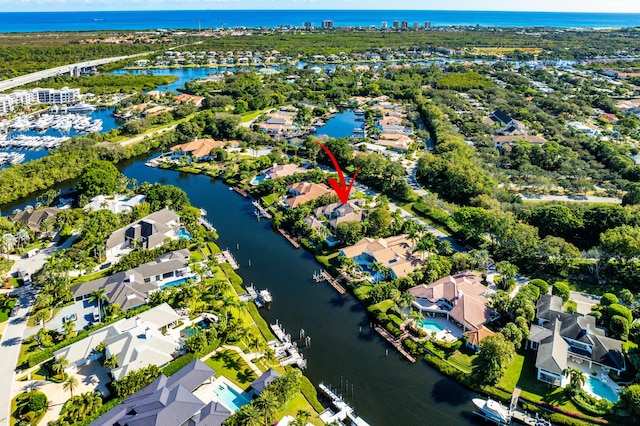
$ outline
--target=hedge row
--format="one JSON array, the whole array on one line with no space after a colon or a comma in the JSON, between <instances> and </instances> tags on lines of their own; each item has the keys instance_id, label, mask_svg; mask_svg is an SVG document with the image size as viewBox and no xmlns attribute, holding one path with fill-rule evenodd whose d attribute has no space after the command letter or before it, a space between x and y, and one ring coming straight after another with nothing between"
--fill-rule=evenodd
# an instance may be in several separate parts
<instances>
[{"instance_id":1,"label":"hedge row","mask_svg":"<svg viewBox=\"0 0 640 426\"><path fill-rule=\"evenodd\" d=\"M319 401L317 395L317 391L314 386L306 376L302 375L300 382L300 390L303 395L312 407L319 413L325 410L325 409Z\"/></svg>"},{"instance_id":2,"label":"hedge row","mask_svg":"<svg viewBox=\"0 0 640 426\"><path fill-rule=\"evenodd\" d=\"M222 270L227 277L231 283L233 287L239 295L247 292L242 286L243 280L233 269L228 263L221 263L220 266Z\"/></svg>"},{"instance_id":3,"label":"hedge row","mask_svg":"<svg viewBox=\"0 0 640 426\"><path fill-rule=\"evenodd\" d=\"M195 359L195 355L191 353L188 353L175 359L168 364L162 369L162 373L166 376L170 376L174 374L182 368L184 367Z\"/></svg>"}]
</instances>

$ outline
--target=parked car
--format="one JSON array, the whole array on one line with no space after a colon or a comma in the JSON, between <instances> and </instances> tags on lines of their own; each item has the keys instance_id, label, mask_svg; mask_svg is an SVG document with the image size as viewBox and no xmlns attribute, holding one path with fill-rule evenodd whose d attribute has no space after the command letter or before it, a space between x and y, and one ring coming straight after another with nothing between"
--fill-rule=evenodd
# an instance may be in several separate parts
<instances>
[{"instance_id":1,"label":"parked car","mask_svg":"<svg viewBox=\"0 0 640 426\"><path fill-rule=\"evenodd\" d=\"M75 321L77 320L77 314L75 313L71 313L63 318L63 323Z\"/></svg>"}]
</instances>

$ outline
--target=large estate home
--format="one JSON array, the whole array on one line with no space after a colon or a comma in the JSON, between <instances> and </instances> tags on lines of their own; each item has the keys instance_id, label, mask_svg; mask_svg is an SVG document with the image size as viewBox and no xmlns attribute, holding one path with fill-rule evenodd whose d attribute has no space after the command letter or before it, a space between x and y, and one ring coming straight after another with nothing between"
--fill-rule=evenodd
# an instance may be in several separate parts
<instances>
[{"instance_id":1,"label":"large estate home","mask_svg":"<svg viewBox=\"0 0 640 426\"><path fill-rule=\"evenodd\" d=\"M162 374L151 383L128 398L93 422L91 426L131 426L158 425L219 426L231 415L231 411L218 402L212 402L206 403L195 395L201 387L212 384L215 371L197 358L169 378Z\"/></svg>"},{"instance_id":2,"label":"large estate home","mask_svg":"<svg viewBox=\"0 0 640 426\"><path fill-rule=\"evenodd\" d=\"M111 211L115 214L126 213L131 213L136 206L143 202L147 198L143 195L136 195L132 197L126 197L128 196L118 194L114 196L98 195L92 198L84 207L84 211L96 211L104 209Z\"/></svg>"},{"instance_id":3,"label":"large estate home","mask_svg":"<svg viewBox=\"0 0 640 426\"><path fill-rule=\"evenodd\" d=\"M175 285L176 281L180 281L193 277L188 264L190 253L188 249L169 252L159 257L155 260L138 266L130 270L119 272L110 276L79 284L71 288L74 300L79 301L90 298L93 292L99 289L104 289L108 298L109 303L119 305L124 311L143 305L151 293L167 285Z\"/></svg>"},{"instance_id":4,"label":"large estate home","mask_svg":"<svg viewBox=\"0 0 640 426\"><path fill-rule=\"evenodd\" d=\"M353 199L344 204L340 203L334 203L316 208L313 213L318 219L325 218L329 221L329 225L331 229L335 229L340 223L351 222L358 222L362 221L364 215L363 212L362 207L365 203L364 199Z\"/></svg>"},{"instance_id":5,"label":"large estate home","mask_svg":"<svg viewBox=\"0 0 640 426\"><path fill-rule=\"evenodd\" d=\"M252 185L256 185L260 183L265 180L274 179L283 177L290 176L297 173L304 173L306 170L302 168L295 164L288 164L280 165L275 163L270 167L261 171L259 175L254 178L251 182Z\"/></svg>"},{"instance_id":6,"label":"large estate home","mask_svg":"<svg viewBox=\"0 0 640 426\"><path fill-rule=\"evenodd\" d=\"M52 207L48 207L46 208L34 210L30 209L26 209L18 212L11 216L11 220L15 222L22 222L32 231L37 233L41 232L40 228L43 222L47 220L53 221L55 220L60 209Z\"/></svg>"},{"instance_id":7,"label":"large estate home","mask_svg":"<svg viewBox=\"0 0 640 426\"><path fill-rule=\"evenodd\" d=\"M465 272L440 279L428 285L422 284L409 289L409 293L414 297L413 307L424 313L445 314L447 318L455 323L465 332L480 330L487 323L495 319L496 315L495 311L487 305L489 300L485 297L489 289L482 282L481 276L474 272ZM489 334L484 332L477 335L478 339L485 337Z\"/></svg>"},{"instance_id":8,"label":"large estate home","mask_svg":"<svg viewBox=\"0 0 640 426\"><path fill-rule=\"evenodd\" d=\"M65 357L69 362L68 369L79 367L99 359L102 355L94 350L102 341L107 343L105 355L117 355L117 367L111 370L111 374L115 380L119 380L130 372L151 365L163 366L173 359L180 347L180 338L167 331L178 322L180 317L168 304L164 303L146 311L140 313L134 318L122 319L108 326L91 333L85 338L53 353L57 357Z\"/></svg>"},{"instance_id":9,"label":"large estate home","mask_svg":"<svg viewBox=\"0 0 640 426\"><path fill-rule=\"evenodd\" d=\"M542 295L537 304L536 322L531 325L527 346L537 351L536 361L537 379L550 384L563 387L571 380L565 373L569 361L580 363L587 362L590 369L596 366L601 367L604 372L613 371L619 374L626 369L625 358L620 341L606 336L605 331L596 327L595 317L576 313L569 313L562 311L563 299L554 295Z\"/></svg>"},{"instance_id":10,"label":"large estate home","mask_svg":"<svg viewBox=\"0 0 640 426\"><path fill-rule=\"evenodd\" d=\"M422 267L424 263L419 257L414 255L413 248L406 234L392 237L376 239L365 237L352 246L341 249L340 254L352 259L366 270L370 270L371 265L375 262L378 262L390 270L390 278L392 279L405 277L416 269Z\"/></svg>"},{"instance_id":11,"label":"large estate home","mask_svg":"<svg viewBox=\"0 0 640 426\"><path fill-rule=\"evenodd\" d=\"M211 160L211 151L216 148L222 148L228 146L238 146L240 142L238 141L217 141L213 139L206 138L202 139L195 138L195 140L187 143L178 145L171 147L171 158L175 160L183 157L187 157L192 161L206 161Z\"/></svg>"},{"instance_id":12,"label":"large estate home","mask_svg":"<svg viewBox=\"0 0 640 426\"><path fill-rule=\"evenodd\" d=\"M284 200L285 205L292 209L305 203L316 199L323 195L331 193L331 189L324 184L318 184L311 182L300 182L288 186L287 191L291 196Z\"/></svg>"},{"instance_id":13,"label":"large estate home","mask_svg":"<svg viewBox=\"0 0 640 426\"><path fill-rule=\"evenodd\" d=\"M160 246L164 243L165 239L179 239L180 220L178 214L172 210L164 208L141 219L115 231L108 238L106 244L106 255L108 259L113 260L117 257L117 254L135 246L145 249L152 249Z\"/></svg>"}]
</instances>

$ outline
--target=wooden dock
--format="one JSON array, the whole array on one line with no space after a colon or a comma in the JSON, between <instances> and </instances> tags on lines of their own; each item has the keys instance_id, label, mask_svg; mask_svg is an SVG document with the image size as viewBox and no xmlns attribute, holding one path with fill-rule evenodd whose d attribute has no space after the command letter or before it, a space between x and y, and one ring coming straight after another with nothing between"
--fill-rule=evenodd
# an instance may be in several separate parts
<instances>
[{"instance_id":1,"label":"wooden dock","mask_svg":"<svg viewBox=\"0 0 640 426\"><path fill-rule=\"evenodd\" d=\"M374 329L377 333L391 344L400 353L408 360L414 364L417 360L410 354L406 351L402 345L402 337L396 338L388 332L388 331L378 324L374 324Z\"/></svg>"},{"instance_id":2,"label":"wooden dock","mask_svg":"<svg viewBox=\"0 0 640 426\"><path fill-rule=\"evenodd\" d=\"M325 270L321 271L321 276L336 290L339 294L343 295L346 293L346 289L336 280Z\"/></svg>"},{"instance_id":3,"label":"wooden dock","mask_svg":"<svg viewBox=\"0 0 640 426\"><path fill-rule=\"evenodd\" d=\"M281 228L277 228L280 234L284 236L291 244L291 245L297 249L300 247L300 244L292 237L285 231Z\"/></svg>"},{"instance_id":4,"label":"wooden dock","mask_svg":"<svg viewBox=\"0 0 640 426\"><path fill-rule=\"evenodd\" d=\"M254 211L254 213L258 219L263 218L270 220L272 219L272 215L263 207L262 207L258 201L254 200L252 203L256 209L256 211Z\"/></svg>"},{"instance_id":5,"label":"wooden dock","mask_svg":"<svg viewBox=\"0 0 640 426\"><path fill-rule=\"evenodd\" d=\"M239 266L237 262L229 250L225 250L220 253L220 254L216 255L216 260L220 263L229 263L234 270L240 269L239 268Z\"/></svg>"},{"instance_id":6,"label":"wooden dock","mask_svg":"<svg viewBox=\"0 0 640 426\"><path fill-rule=\"evenodd\" d=\"M239 188L235 186L230 187L230 189L246 198L249 198L248 192L243 189Z\"/></svg>"}]
</instances>

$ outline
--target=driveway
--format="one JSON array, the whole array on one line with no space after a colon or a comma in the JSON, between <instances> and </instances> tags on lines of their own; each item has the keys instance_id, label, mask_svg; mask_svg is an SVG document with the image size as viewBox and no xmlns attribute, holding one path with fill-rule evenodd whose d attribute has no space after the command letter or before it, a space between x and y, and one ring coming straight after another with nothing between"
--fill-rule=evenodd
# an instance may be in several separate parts
<instances>
[{"instance_id":1,"label":"driveway","mask_svg":"<svg viewBox=\"0 0 640 426\"><path fill-rule=\"evenodd\" d=\"M70 392L64 389L62 383L56 383L44 380L31 380L29 381L16 381L11 388L10 397L13 398L17 395L27 390L36 389L45 393L49 401L49 407L46 414L40 423L44 425L59 418L63 404L71 397ZM72 368L66 372L71 376L75 376L78 381L78 386L74 391L74 395L78 395L86 392L97 391L101 392L104 396L108 396L109 392L106 385L111 381L105 369L97 362L83 366L79 369ZM0 424L4 424L0 418Z\"/></svg>"},{"instance_id":2,"label":"driveway","mask_svg":"<svg viewBox=\"0 0 640 426\"><path fill-rule=\"evenodd\" d=\"M34 256L27 258L20 258L15 262L10 271L11 275L17 275L18 268L23 268L28 272L30 276L42 268L46 262L48 257L55 251L68 248L78 237L77 235L73 235L59 246L52 244L42 250Z\"/></svg>"},{"instance_id":3,"label":"driveway","mask_svg":"<svg viewBox=\"0 0 640 426\"><path fill-rule=\"evenodd\" d=\"M582 292L570 291L570 299L576 301L577 305L577 312L583 314L589 314L591 311L591 306L599 304L600 296L595 295Z\"/></svg>"},{"instance_id":4,"label":"driveway","mask_svg":"<svg viewBox=\"0 0 640 426\"><path fill-rule=\"evenodd\" d=\"M54 318L45 323L45 328L58 331L63 332L63 320L66 316L74 314L76 315L75 326L76 324L75 330L78 331L86 328L93 323L93 311L94 307L97 307L97 303L86 300L75 302L71 305L61 308L54 317ZM41 325L37 325L26 329L24 336L27 337L36 334L41 327Z\"/></svg>"}]
</instances>

